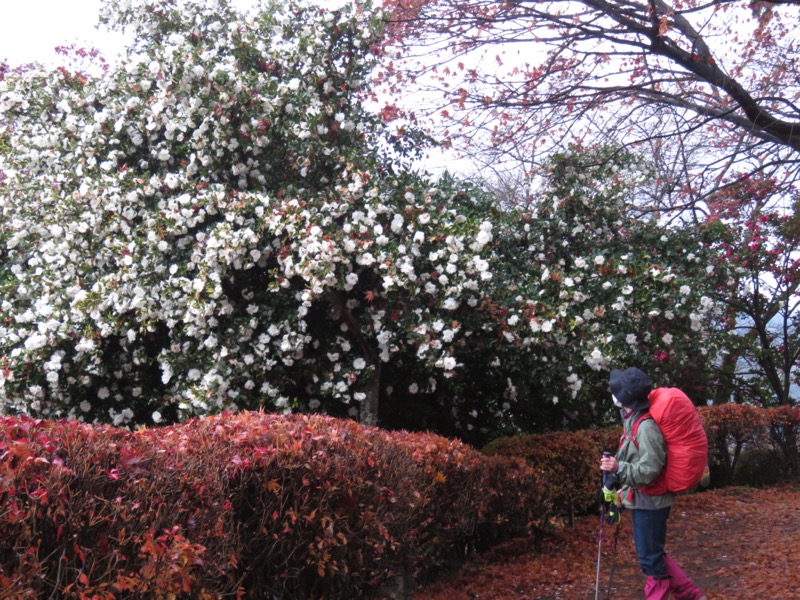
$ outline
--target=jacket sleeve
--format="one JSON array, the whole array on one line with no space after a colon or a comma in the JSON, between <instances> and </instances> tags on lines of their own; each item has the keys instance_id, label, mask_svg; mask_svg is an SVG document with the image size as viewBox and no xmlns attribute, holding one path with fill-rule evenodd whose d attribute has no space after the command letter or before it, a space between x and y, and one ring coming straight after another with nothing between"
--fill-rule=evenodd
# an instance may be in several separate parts
<instances>
[{"instance_id":1,"label":"jacket sleeve","mask_svg":"<svg viewBox=\"0 0 800 600\"><path fill-rule=\"evenodd\" d=\"M639 445L638 452L638 457L631 462L623 461L618 461L618 476L621 484L637 488L650 483L659 475L666 463L666 446L663 436L656 423L651 419L640 422L637 439Z\"/></svg>"}]
</instances>

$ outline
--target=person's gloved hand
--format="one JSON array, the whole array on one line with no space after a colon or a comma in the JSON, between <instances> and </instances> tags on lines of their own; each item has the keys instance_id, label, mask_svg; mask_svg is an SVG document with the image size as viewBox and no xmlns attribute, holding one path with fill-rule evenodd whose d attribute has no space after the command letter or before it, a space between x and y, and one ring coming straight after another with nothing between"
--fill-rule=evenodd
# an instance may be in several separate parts
<instances>
[{"instance_id":1,"label":"person's gloved hand","mask_svg":"<svg viewBox=\"0 0 800 600\"><path fill-rule=\"evenodd\" d=\"M604 502L608 504L613 504L618 505L620 503L616 489L609 489L606 485L602 489Z\"/></svg>"},{"instance_id":2,"label":"person's gloved hand","mask_svg":"<svg viewBox=\"0 0 800 600\"><path fill-rule=\"evenodd\" d=\"M603 484L602 491L606 514L605 518L607 523L611 525L615 525L619 523L621 519L622 504L617 491L619 484L619 478L617 472L618 464L615 458L611 456L609 452L604 452L601 461L601 469L603 472Z\"/></svg>"},{"instance_id":3,"label":"person's gloved hand","mask_svg":"<svg viewBox=\"0 0 800 600\"><path fill-rule=\"evenodd\" d=\"M617 490L618 484L618 478L616 473L608 473L604 473L603 482L604 484L602 490L603 496L603 500L606 506L606 522L610 525L615 525L619 523L621 519L622 504Z\"/></svg>"},{"instance_id":4,"label":"person's gloved hand","mask_svg":"<svg viewBox=\"0 0 800 600\"><path fill-rule=\"evenodd\" d=\"M603 482L604 488L611 490L616 489L619 484L619 478L617 472L603 472Z\"/></svg>"}]
</instances>

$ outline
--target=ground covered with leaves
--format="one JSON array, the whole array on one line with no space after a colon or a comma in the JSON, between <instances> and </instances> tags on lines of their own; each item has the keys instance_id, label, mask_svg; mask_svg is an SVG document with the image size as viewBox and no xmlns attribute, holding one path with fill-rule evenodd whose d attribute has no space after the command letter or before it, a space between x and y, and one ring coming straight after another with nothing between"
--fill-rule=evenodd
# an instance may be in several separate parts
<instances>
[{"instance_id":1,"label":"ground covered with leaves","mask_svg":"<svg viewBox=\"0 0 800 600\"><path fill-rule=\"evenodd\" d=\"M734 487L678 497L670 517L667 549L695 582L705 590L709 600L789 599L798 597L796 573L800 570L800 484L760 489ZM600 523L598 515L578 518L574 528L559 528L536 548L528 539L513 540L475 558L449 578L430 584L415 595L415 600L555 600L594 599ZM634 548L629 515L625 516L618 533L615 568L611 574L615 530L607 525L603 532L600 598L608 597L614 600L640 599L645 578L639 570Z\"/></svg>"}]
</instances>

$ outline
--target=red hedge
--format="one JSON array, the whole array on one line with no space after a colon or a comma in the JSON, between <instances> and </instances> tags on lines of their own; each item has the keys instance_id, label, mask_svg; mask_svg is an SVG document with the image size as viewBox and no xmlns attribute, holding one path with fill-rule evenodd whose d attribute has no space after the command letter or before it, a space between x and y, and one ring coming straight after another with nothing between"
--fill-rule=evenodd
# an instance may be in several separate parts
<instances>
[{"instance_id":1,"label":"red hedge","mask_svg":"<svg viewBox=\"0 0 800 600\"><path fill-rule=\"evenodd\" d=\"M0 418L0 588L15 598L217 598L228 597L269 598L366 597L395 576L418 576L487 541L528 532L531 526L555 515L586 511L596 502L599 482L597 459L602 450L615 450L620 430L566 432L499 439L479 452L463 444L434 435L384 431L333 418L242 413L194 420L180 425L131 432L110 427L17 418ZM800 408L762 409L739 405L704 407L700 412L720 464L727 465L748 445L765 445L781 455L789 473L797 474Z\"/></svg>"},{"instance_id":2,"label":"red hedge","mask_svg":"<svg viewBox=\"0 0 800 600\"><path fill-rule=\"evenodd\" d=\"M552 515L572 515L586 512L596 504L600 485L599 458L605 450L615 453L621 434L621 427L601 430L584 430L572 432L557 432L541 434L531 434L497 439L486 446L482 451L490 455L514 456L526 459L547 483L548 501L552 509Z\"/></svg>"},{"instance_id":3,"label":"red hedge","mask_svg":"<svg viewBox=\"0 0 800 600\"><path fill-rule=\"evenodd\" d=\"M114 428L16 418L0 419L0 589L14 590L14 597L135 598L145 597L216 598L245 595L249 598L357 597L367 594L398 574L418 574L444 562L494 528L519 534L541 513L544 496L540 478L523 460L487 458L465 445L433 435L386 432L344 420L306 416L280 417L255 412L193 420L177 426L128 432Z\"/></svg>"},{"instance_id":4,"label":"red hedge","mask_svg":"<svg viewBox=\"0 0 800 600\"><path fill-rule=\"evenodd\" d=\"M515 456L523 458L547 481L547 499L554 515L565 516L588 511L596 506L601 478L598 471L598 457L603 450L615 451L622 428L523 435L496 439L482 450L489 455ZM800 407L781 407L765 409L745 404L725 404L699 408L700 417L709 439L709 462L712 486L717 487L730 484L735 469L743 452L754 449L769 449L774 455L786 479L800 478Z\"/></svg>"}]
</instances>

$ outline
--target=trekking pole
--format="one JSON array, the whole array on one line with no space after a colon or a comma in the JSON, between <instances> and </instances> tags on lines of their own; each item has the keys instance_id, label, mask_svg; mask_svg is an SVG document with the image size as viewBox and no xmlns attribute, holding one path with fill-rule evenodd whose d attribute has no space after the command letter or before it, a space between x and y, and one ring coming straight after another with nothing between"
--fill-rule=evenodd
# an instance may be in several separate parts
<instances>
[{"instance_id":1,"label":"trekking pole","mask_svg":"<svg viewBox=\"0 0 800 600\"><path fill-rule=\"evenodd\" d=\"M612 549L612 553L610 573L606 593L606 600L610 600L611 589L616 563L617 544L619 535L619 530L622 524L617 523L615 527L614 538Z\"/></svg>"},{"instance_id":2,"label":"trekking pole","mask_svg":"<svg viewBox=\"0 0 800 600\"><path fill-rule=\"evenodd\" d=\"M605 501L601 502L600 525L598 546L598 554L596 572L595 595L595 600L599 600L600 588L600 577L602 553L603 531L605 516ZM610 452L603 452L603 457L610 457ZM603 471L603 483L605 486L605 479L606 475Z\"/></svg>"}]
</instances>

